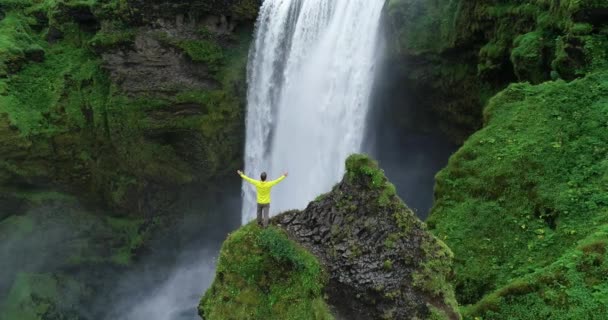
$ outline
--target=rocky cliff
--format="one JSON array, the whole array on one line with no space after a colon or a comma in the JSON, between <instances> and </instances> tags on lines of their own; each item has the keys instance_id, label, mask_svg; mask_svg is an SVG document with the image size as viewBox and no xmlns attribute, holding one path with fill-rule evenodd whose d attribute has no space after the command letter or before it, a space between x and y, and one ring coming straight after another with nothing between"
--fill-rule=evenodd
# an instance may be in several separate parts
<instances>
[{"instance_id":1,"label":"rocky cliff","mask_svg":"<svg viewBox=\"0 0 608 320\"><path fill-rule=\"evenodd\" d=\"M605 62L605 34L606 4L601 1L453 1L389 0L386 7L388 22L387 29L390 53L387 58L390 69L391 82L383 86L383 92L395 98L388 102L392 120L409 127L437 125L454 141L461 142L482 126L483 108L491 97L513 82L529 82L535 84L549 80L563 79L567 81L583 76L593 68Z\"/></svg>"},{"instance_id":2,"label":"rocky cliff","mask_svg":"<svg viewBox=\"0 0 608 320\"><path fill-rule=\"evenodd\" d=\"M320 196L304 210L287 212L272 219L274 227L264 231L249 225L229 236L222 249L215 281L201 302L200 310L205 319L238 319L239 315L254 319L328 319L327 310L337 319L459 319L460 317L450 284L452 252L440 240L436 239L395 194L395 190L376 163L365 156L353 155L346 161L347 170L343 180L328 193ZM289 313L301 308L308 313ZM278 240L267 240L271 235ZM290 288L286 283L294 283ZM311 305L319 307L307 309Z\"/></svg>"},{"instance_id":3,"label":"rocky cliff","mask_svg":"<svg viewBox=\"0 0 608 320\"><path fill-rule=\"evenodd\" d=\"M170 207L182 186L193 183L203 184L226 173L225 168L239 165L242 151L246 57L253 24L259 3L255 1L120 1L24 1L0 1L1 12L0 28L3 50L0 56L0 138L0 186L6 195L16 189L57 188L119 212L151 216Z\"/></svg>"},{"instance_id":4,"label":"rocky cliff","mask_svg":"<svg viewBox=\"0 0 608 320\"><path fill-rule=\"evenodd\" d=\"M104 0L94 1L0 0L0 270L0 319L86 319L107 317L111 299L106 296L115 284L117 276L129 271L150 245L153 236L158 238L161 228L175 228L174 222L184 213L175 208L179 195L196 189L196 199L205 199L205 194L225 188L215 183L242 161L246 59L259 1L166 1ZM197 222L210 216L200 207ZM166 265L172 264L173 255L166 255Z\"/></svg>"}]
</instances>

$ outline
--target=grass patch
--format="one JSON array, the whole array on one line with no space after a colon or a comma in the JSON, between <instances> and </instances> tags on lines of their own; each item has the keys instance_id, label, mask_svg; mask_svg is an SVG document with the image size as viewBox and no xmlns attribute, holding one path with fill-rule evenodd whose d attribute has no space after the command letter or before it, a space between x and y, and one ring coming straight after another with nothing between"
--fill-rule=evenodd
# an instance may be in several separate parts
<instances>
[{"instance_id":1,"label":"grass patch","mask_svg":"<svg viewBox=\"0 0 608 320\"><path fill-rule=\"evenodd\" d=\"M284 232L274 227L263 229L254 224L249 224L231 234L224 243L221 252L214 282L201 301L198 312L208 319L333 319L323 298L323 290L327 277L316 258L287 238Z\"/></svg>"}]
</instances>

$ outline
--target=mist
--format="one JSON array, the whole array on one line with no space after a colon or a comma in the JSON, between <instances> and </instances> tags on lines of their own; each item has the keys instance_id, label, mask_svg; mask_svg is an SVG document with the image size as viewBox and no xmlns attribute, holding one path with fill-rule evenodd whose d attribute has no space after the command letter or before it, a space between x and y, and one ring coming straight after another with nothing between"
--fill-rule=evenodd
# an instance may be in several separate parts
<instances>
[{"instance_id":1,"label":"mist","mask_svg":"<svg viewBox=\"0 0 608 320\"><path fill-rule=\"evenodd\" d=\"M50 319L68 316L80 319L171 320L198 320L197 308L200 298L213 280L217 255L225 236L240 225L241 200L240 181L237 176L233 184L226 184L214 190L205 190L194 187L184 191L172 212L166 213L175 218L171 224L158 228L131 265L123 266L108 262L116 235L110 232L107 225L107 212L96 208L84 208L74 199L62 198L37 204L23 213L4 212L6 217L0 223L0 318L15 319L25 316L24 312L36 316L37 310L30 308L30 294L36 294L31 299L49 299L50 305L55 305L44 316Z\"/></svg>"},{"instance_id":2,"label":"mist","mask_svg":"<svg viewBox=\"0 0 608 320\"><path fill-rule=\"evenodd\" d=\"M370 111L367 119L366 134L363 146L364 151L376 159L388 178L396 187L399 196L423 221L427 218L433 203L433 193L436 173L447 165L449 157L458 149L459 145L450 140L439 125L438 116L435 111L422 109L411 98L411 94L403 89L404 77L409 71L402 69L403 61L398 61L391 53L390 45L386 41L390 28L383 24L378 46L387 46L385 50L379 51L380 56L370 100Z\"/></svg>"},{"instance_id":3,"label":"mist","mask_svg":"<svg viewBox=\"0 0 608 320\"><path fill-rule=\"evenodd\" d=\"M409 132L400 137L389 134L391 128L382 128L376 146L383 146L372 149L371 153L378 161L388 178L396 187L399 196L416 214L419 218L426 220L433 203L433 192L436 173L446 165L449 157L458 147L438 134Z\"/></svg>"},{"instance_id":4,"label":"mist","mask_svg":"<svg viewBox=\"0 0 608 320\"><path fill-rule=\"evenodd\" d=\"M151 241L150 249L130 271L117 278L114 288L103 301L97 301L97 305L111 305L110 311L102 318L106 320L189 320L200 319L197 312L197 306L202 296L213 280L219 250L228 233L240 226L241 199L239 179L235 179L236 183L220 191L202 196L203 192L194 188L184 192L177 209L182 217L180 223Z\"/></svg>"},{"instance_id":5,"label":"mist","mask_svg":"<svg viewBox=\"0 0 608 320\"><path fill-rule=\"evenodd\" d=\"M5 219L0 221L0 271L0 303L4 300L8 294L18 273L23 272L33 273L49 271L57 268L66 257L65 245L70 245L69 239L74 235L74 231L61 222L69 218L69 211L63 216L58 217L55 213L61 207L53 206L42 206L30 210L20 215L9 216ZM52 215L57 218L51 220L46 218Z\"/></svg>"},{"instance_id":6,"label":"mist","mask_svg":"<svg viewBox=\"0 0 608 320\"><path fill-rule=\"evenodd\" d=\"M119 319L140 320L153 319L162 320L166 319L185 320L199 319L196 308L201 297L207 287L211 284L214 274L217 251L208 249L197 252L185 252L174 267L168 271L169 277L162 282L155 278L156 270L149 269L143 271L142 277L147 279L139 279L139 281L153 284L152 290L137 290L138 292L127 297L123 294L124 300L117 303L116 309L104 319ZM134 279L124 280L130 285L137 285L138 281Z\"/></svg>"}]
</instances>

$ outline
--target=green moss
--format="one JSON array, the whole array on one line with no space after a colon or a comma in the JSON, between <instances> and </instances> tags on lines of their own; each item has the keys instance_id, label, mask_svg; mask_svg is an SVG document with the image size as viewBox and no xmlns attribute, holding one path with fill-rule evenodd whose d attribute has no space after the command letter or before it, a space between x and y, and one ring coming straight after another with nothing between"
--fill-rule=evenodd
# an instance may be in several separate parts
<instances>
[{"instance_id":1,"label":"green moss","mask_svg":"<svg viewBox=\"0 0 608 320\"><path fill-rule=\"evenodd\" d=\"M548 78L548 70L544 69L543 60L544 38L539 32L532 32L517 37L514 41L514 48L511 52L511 61L513 65L515 74L520 80L528 80L533 83L539 83Z\"/></svg>"},{"instance_id":2,"label":"green moss","mask_svg":"<svg viewBox=\"0 0 608 320\"><path fill-rule=\"evenodd\" d=\"M231 234L223 244L214 281L201 301L198 312L207 319L333 319L323 298L322 291L327 278L315 257L288 239L284 232L272 227L261 229L252 223Z\"/></svg>"},{"instance_id":3,"label":"green moss","mask_svg":"<svg viewBox=\"0 0 608 320\"><path fill-rule=\"evenodd\" d=\"M412 276L413 285L432 295L433 297L443 299L444 304L448 306L453 310L458 310L458 304L454 295L454 291L448 278L452 271L453 252L443 242L434 238L423 239L421 247L426 260L420 263L418 270ZM434 310L431 308L431 315Z\"/></svg>"},{"instance_id":4,"label":"green moss","mask_svg":"<svg viewBox=\"0 0 608 320\"><path fill-rule=\"evenodd\" d=\"M40 134L50 135L59 133L70 129L69 125L76 127L85 127L86 123L82 108L88 107L101 113L104 107L104 98L103 93L97 85L103 86L107 84L100 69L98 59L88 53L83 49L55 47L49 51L48 56L43 63L29 65L17 75L10 77L8 81L8 90L10 94L5 96L0 96L0 112L5 112L9 114L11 122L25 135ZM94 86L82 85L91 82ZM57 119L62 114L63 119Z\"/></svg>"},{"instance_id":5,"label":"green moss","mask_svg":"<svg viewBox=\"0 0 608 320\"><path fill-rule=\"evenodd\" d=\"M19 13L10 10L5 17L0 22L0 78L6 77L9 73L17 71L27 58L28 54L38 51L44 54L43 50L39 43L39 40L32 36L29 24L31 19Z\"/></svg>"},{"instance_id":6,"label":"green moss","mask_svg":"<svg viewBox=\"0 0 608 320\"><path fill-rule=\"evenodd\" d=\"M106 220L107 225L111 228L113 235L113 241L120 244L120 246L114 247L114 249L110 260L116 264L125 266L129 265L133 262L133 258L136 254L137 250L141 248L145 244L151 234L142 228L142 226L145 221L142 219L116 218L112 217L107 217Z\"/></svg>"},{"instance_id":7,"label":"green moss","mask_svg":"<svg viewBox=\"0 0 608 320\"><path fill-rule=\"evenodd\" d=\"M427 306L429 310L429 315L427 319L430 320L447 320L452 319L445 311L438 308L432 305L428 304Z\"/></svg>"},{"instance_id":8,"label":"green moss","mask_svg":"<svg viewBox=\"0 0 608 320\"><path fill-rule=\"evenodd\" d=\"M597 73L569 83L563 81L549 82L540 85L514 84L491 100L485 114L486 126L472 137L450 160L448 166L437 175L436 193L437 199L428 222L435 234L454 250L457 295L462 303L473 303L489 292L507 285L513 280L546 268L566 253L580 240L608 221L606 207L608 203L605 173L608 167L608 133L606 119L608 111L603 94L608 88L608 74ZM579 312L593 312L582 307Z\"/></svg>"},{"instance_id":9,"label":"green moss","mask_svg":"<svg viewBox=\"0 0 608 320\"><path fill-rule=\"evenodd\" d=\"M41 274L19 273L16 278L11 289L0 310L0 318L6 319L38 320L53 316L60 317L66 317L71 315L56 311L56 305L62 302L57 300L61 298L60 291L62 287L78 287L77 283L70 279L59 279L47 274Z\"/></svg>"},{"instance_id":10,"label":"green moss","mask_svg":"<svg viewBox=\"0 0 608 320\"><path fill-rule=\"evenodd\" d=\"M174 37L164 32L160 32L156 34L156 38L163 43L178 48L184 52L193 62L202 63L208 68L210 72L216 74L221 71L226 64L226 59L224 55L224 49L218 45L217 41L212 34L204 31L203 32L205 39L183 39Z\"/></svg>"},{"instance_id":11,"label":"green moss","mask_svg":"<svg viewBox=\"0 0 608 320\"><path fill-rule=\"evenodd\" d=\"M388 259L386 260L385 260L383 264L383 268L387 270L391 270L393 266L393 261L389 259Z\"/></svg>"},{"instance_id":12,"label":"green moss","mask_svg":"<svg viewBox=\"0 0 608 320\"><path fill-rule=\"evenodd\" d=\"M217 72L221 66L223 59L223 53L221 48L215 43L211 41L203 40L186 40L178 43L178 46L184 50L184 51L193 61L205 63L209 68L213 72Z\"/></svg>"},{"instance_id":13,"label":"green moss","mask_svg":"<svg viewBox=\"0 0 608 320\"><path fill-rule=\"evenodd\" d=\"M21 213L19 212L15 212L10 216L0 221L0 231L2 231L0 238L6 241L11 238L20 239L25 239L33 233L35 226L35 220L30 216L16 215Z\"/></svg>"},{"instance_id":14,"label":"green moss","mask_svg":"<svg viewBox=\"0 0 608 320\"><path fill-rule=\"evenodd\" d=\"M255 0L241 0L236 3L231 9L232 13L234 14L237 19L246 20L255 20L259 9L260 5L259 1Z\"/></svg>"},{"instance_id":15,"label":"green moss","mask_svg":"<svg viewBox=\"0 0 608 320\"><path fill-rule=\"evenodd\" d=\"M441 0L437 1L391 0L387 5L391 34L390 45L393 67L402 75L412 103L424 110L432 110L438 119L441 130L456 142L462 142L473 132L481 126L482 111L490 97L502 90L510 83L516 81L538 83L552 79L572 80L594 70L600 70L606 66L607 39L601 23L586 21L583 12L604 6L593 1L487 1ZM417 124L405 123L409 130Z\"/></svg>"},{"instance_id":16,"label":"green moss","mask_svg":"<svg viewBox=\"0 0 608 320\"><path fill-rule=\"evenodd\" d=\"M395 242L402 236L398 233L392 233L386 238L384 242L384 246L388 249L393 249L395 245Z\"/></svg>"},{"instance_id":17,"label":"green moss","mask_svg":"<svg viewBox=\"0 0 608 320\"><path fill-rule=\"evenodd\" d=\"M120 12L125 12L125 1L71 1L61 2L49 1L15 3L0 24L0 66L7 78L0 77L0 112L3 116L0 122L0 149L6 157L0 160L0 183L12 180L33 181L41 178L78 190L85 197L104 202L111 208L133 211L134 198L142 195L150 184L182 185L223 175L241 162L244 108L245 67L251 30L241 27L233 39L223 39L221 49L216 38L191 42L175 39L175 45L181 44L197 63L208 64L219 84L216 90L201 90L186 93L179 87L174 97L158 98L147 94L137 97L127 97L110 80L97 53L111 47L127 45L133 41L136 30ZM101 29L96 35L81 29L67 13L74 8L93 11L101 20ZM171 113L172 105L193 103L200 105L200 114L189 116L158 116ZM44 38L50 25L61 30L63 37L50 45ZM176 141L188 140L194 147L186 151ZM23 153L30 155L23 162Z\"/></svg>"},{"instance_id":18,"label":"green moss","mask_svg":"<svg viewBox=\"0 0 608 320\"><path fill-rule=\"evenodd\" d=\"M418 1L402 0L391 0L387 2L387 11L393 22L392 28L398 33L398 43L400 50L405 51L412 52L417 54L425 52L438 52L444 49L454 40L451 33L453 27L458 13L459 5L457 1L439 1L433 5L426 5Z\"/></svg>"},{"instance_id":19,"label":"green moss","mask_svg":"<svg viewBox=\"0 0 608 320\"><path fill-rule=\"evenodd\" d=\"M371 159L366 155L362 154L353 154L347 158L346 163L346 174L348 178L351 182L355 180L365 176L369 177L370 181L370 188L381 189L386 181L383 171L379 168L376 162Z\"/></svg>"},{"instance_id":20,"label":"green moss","mask_svg":"<svg viewBox=\"0 0 608 320\"><path fill-rule=\"evenodd\" d=\"M136 32L125 23L121 21L112 20L110 21L103 21L101 25L101 30L98 32L89 40L88 45L97 50L112 48L118 46L130 44L134 41L135 35Z\"/></svg>"},{"instance_id":21,"label":"green moss","mask_svg":"<svg viewBox=\"0 0 608 320\"><path fill-rule=\"evenodd\" d=\"M607 312L608 288L605 278L608 273L608 259L606 255L606 248L608 232L607 226L603 226L585 239L579 242L576 248L567 252L550 265L531 274L518 279L512 282L489 295L476 304L463 310L468 318L495 319L499 320L518 318L541 317L549 319L602 319Z\"/></svg>"}]
</instances>

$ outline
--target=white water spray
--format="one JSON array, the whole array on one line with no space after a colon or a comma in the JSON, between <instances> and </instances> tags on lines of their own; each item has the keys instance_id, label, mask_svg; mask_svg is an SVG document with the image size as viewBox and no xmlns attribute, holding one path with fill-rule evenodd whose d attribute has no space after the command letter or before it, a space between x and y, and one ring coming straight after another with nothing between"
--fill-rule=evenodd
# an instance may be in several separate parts
<instances>
[{"instance_id":1,"label":"white water spray","mask_svg":"<svg viewBox=\"0 0 608 320\"><path fill-rule=\"evenodd\" d=\"M289 178L273 190L271 214L294 208L302 208L319 194L328 191L341 177L344 171L344 161L349 154L360 151L363 140L376 59L378 52L377 44L382 8L385 0L264 0L258 19L254 43L250 53L248 68L248 96L247 131L245 157L245 173L257 179L262 171L268 172L270 180L289 170ZM244 199L242 222L246 223L255 217L255 191L245 183L243 187Z\"/></svg>"}]
</instances>

